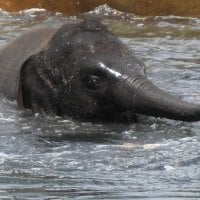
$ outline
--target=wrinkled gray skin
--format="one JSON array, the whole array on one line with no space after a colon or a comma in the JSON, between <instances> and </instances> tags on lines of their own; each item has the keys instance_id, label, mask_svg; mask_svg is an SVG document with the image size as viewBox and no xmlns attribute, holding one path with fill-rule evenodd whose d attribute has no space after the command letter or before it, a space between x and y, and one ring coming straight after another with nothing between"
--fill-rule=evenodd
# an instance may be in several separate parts
<instances>
[{"instance_id":1,"label":"wrinkled gray skin","mask_svg":"<svg viewBox=\"0 0 200 200\"><path fill-rule=\"evenodd\" d=\"M62 116L69 116L80 119L93 120L128 121L135 121L137 113L147 115L185 121L196 121L200 120L200 106L185 102L159 89L150 82L145 76L143 63L114 35L104 26L96 21L90 20L75 25L71 24L65 25L58 29L50 40L46 48L38 52L26 59L21 68L20 77L20 82L22 103L25 108L29 108L35 112L39 112L43 111L56 114Z\"/></svg>"}]
</instances>

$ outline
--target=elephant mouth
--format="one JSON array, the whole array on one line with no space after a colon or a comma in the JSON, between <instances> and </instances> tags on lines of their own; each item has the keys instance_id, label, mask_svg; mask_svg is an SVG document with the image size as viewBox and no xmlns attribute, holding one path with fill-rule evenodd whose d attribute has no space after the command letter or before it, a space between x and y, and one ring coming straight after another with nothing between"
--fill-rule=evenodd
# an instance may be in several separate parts
<instances>
[{"instance_id":1,"label":"elephant mouth","mask_svg":"<svg viewBox=\"0 0 200 200\"><path fill-rule=\"evenodd\" d=\"M108 122L126 123L130 123L135 122L137 121L137 117L135 112L132 110L124 110L120 109L115 105L108 105L103 107L97 112L96 119L100 119L101 121Z\"/></svg>"}]
</instances>

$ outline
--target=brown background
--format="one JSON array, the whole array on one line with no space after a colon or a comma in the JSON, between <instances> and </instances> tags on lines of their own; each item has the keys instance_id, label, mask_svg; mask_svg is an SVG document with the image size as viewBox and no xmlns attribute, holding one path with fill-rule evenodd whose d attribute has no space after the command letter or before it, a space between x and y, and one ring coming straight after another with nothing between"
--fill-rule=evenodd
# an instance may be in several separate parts
<instances>
[{"instance_id":1,"label":"brown background","mask_svg":"<svg viewBox=\"0 0 200 200\"><path fill-rule=\"evenodd\" d=\"M40 8L44 8L51 11L56 11L68 14L76 14L81 12L85 12L92 9L98 5L107 3L110 6L117 9L122 11L129 12L139 15L172 15L187 16L200 17L200 0L78 0L22 0L0 0L0 8L1 8L7 11L11 11L11 12L29 8L34 8L38 7Z\"/></svg>"}]
</instances>

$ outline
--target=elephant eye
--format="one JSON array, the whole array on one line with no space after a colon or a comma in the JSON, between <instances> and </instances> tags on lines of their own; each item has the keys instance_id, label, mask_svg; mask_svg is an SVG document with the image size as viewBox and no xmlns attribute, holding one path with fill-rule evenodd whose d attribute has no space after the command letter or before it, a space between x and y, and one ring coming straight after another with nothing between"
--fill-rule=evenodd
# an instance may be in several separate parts
<instances>
[{"instance_id":1,"label":"elephant eye","mask_svg":"<svg viewBox=\"0 0 200 200\"><path fill-rule=\"evenodd\" d=\"M84 81L87 88L91 90L95 90L100 89L103 84L103 82L101 78L101 77L95 75L91 75L89 76L84 78L83 81Z\"/></svg>"}]
</instances>

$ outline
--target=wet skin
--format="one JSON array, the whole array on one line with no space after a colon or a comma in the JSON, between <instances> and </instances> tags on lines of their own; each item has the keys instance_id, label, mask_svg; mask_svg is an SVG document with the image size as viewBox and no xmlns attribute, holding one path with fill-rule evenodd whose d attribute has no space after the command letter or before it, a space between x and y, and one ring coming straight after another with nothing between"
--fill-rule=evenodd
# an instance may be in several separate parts
<instances>
[{"instance_id":1,"label":"wet skin","mask_svg":"<svg viewBox=\"0 0 200 200\"><path fill-rule=\"evenodd\" d=\"M189 121L196 121L200 120L200 106L183 101L159 89L145 77L144 69L144 65L134 54L134 53L103 25L99 22L94 20L87 20L77 24L67 24L57 29L52 29L47 38L46 36L46 43L38 42L41 48L35 48L31 55L31 44L27 52L29 52L18 65L19 76L17 92L14 91L11 96L18 97L18 104L35 112L45 112L63 116L69 116L77 119L109 121L136 121L136 114L141 114L178 120ZM18 41L24 41L22 36ZM20 42L14 42L16 47ZM5 93L4 87L1 92ZM0 52L0 57L4 54ZM9 64L10 68L13 66Z\"/></svg>"}]
</instances>

